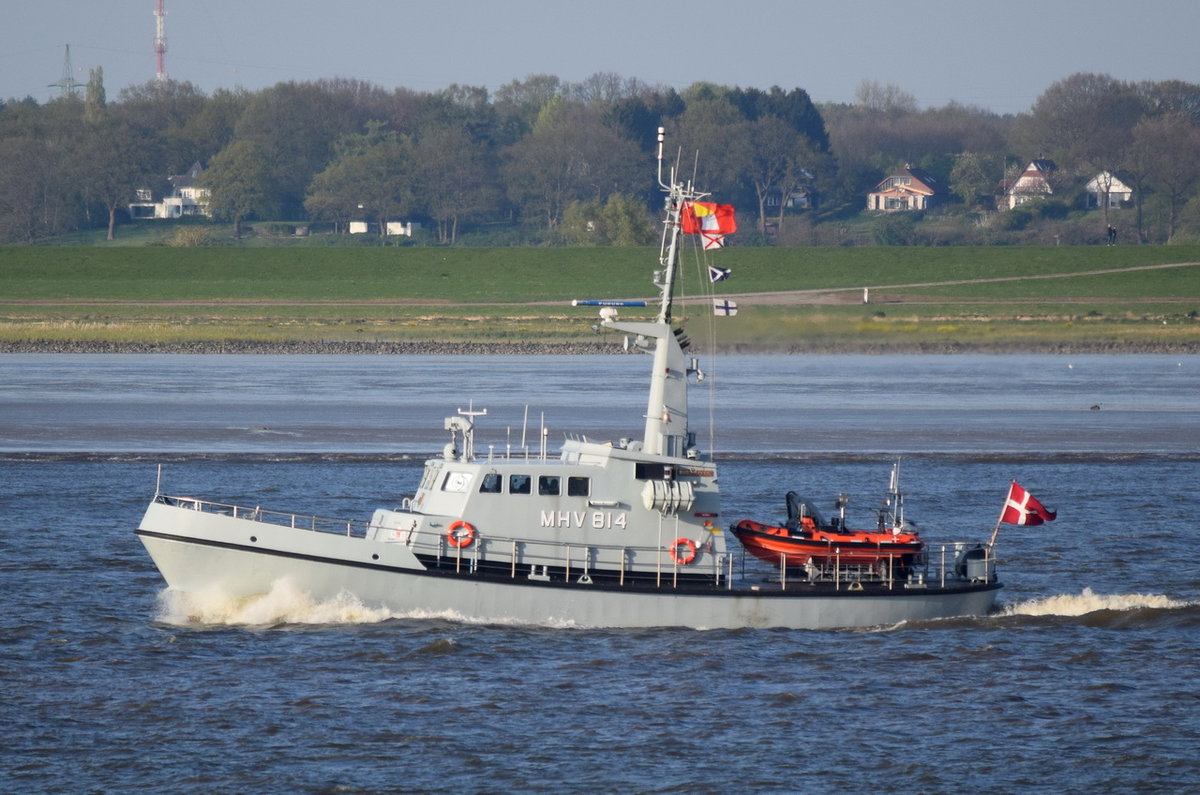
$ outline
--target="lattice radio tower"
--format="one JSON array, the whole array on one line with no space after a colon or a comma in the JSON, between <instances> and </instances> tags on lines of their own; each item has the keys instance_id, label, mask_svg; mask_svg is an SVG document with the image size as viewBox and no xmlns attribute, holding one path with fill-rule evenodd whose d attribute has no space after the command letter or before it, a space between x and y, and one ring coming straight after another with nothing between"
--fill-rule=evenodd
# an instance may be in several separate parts
<instances>
[{"instance_id":1,"label":"lattice radio tower","mask_svg":"<svg viewBox=\"0 0 1200 795\"><path fill-rule=\"evenodd\" d=\"M165 33L165 19L164 0L156 0L156 7L154 13L156 20L156 34L154 46L154 51L156 55L156 81L161 82L168 80L168 76L165 70L165 55L167 48Z\"/></svg>"}]
</instances>

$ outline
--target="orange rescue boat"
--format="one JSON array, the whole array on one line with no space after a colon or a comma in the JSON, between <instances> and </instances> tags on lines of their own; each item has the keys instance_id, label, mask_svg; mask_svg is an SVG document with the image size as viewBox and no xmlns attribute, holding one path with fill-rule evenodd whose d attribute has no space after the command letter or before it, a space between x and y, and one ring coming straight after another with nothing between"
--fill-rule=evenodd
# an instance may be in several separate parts
<instances>
[{"instance_id":1,"label":"orange rescue boat","mask_svg":"<svg viewBox=\"0 0 1200 795\"><path fill-rule=\"evenodd\" d=\"M880 565L886 567L890 560L896 569L907 569L916 566L924 552L924 543L916 533L896 530L868 531L845 529L833 526L818 527L811 518L806 517L798 528L770 525L746 519L736 523L730 529L751 555L775 565L782 564L790 568L812 565L821 566L849 566Z\"/></svg>"},{"instance_id":2,"label":"orange rescue boat","mask_svg":"<svg viewBox=\"0 0 1200 795\"><path fill-rule=\"evenodd\" d=\"M924 564L925 546L915 526L903 519L903 498L898 487L899 461L893 469L890 487L880 510L876 530L856 530L845 527L846 496L840 494L835 505L839 514L826 522L814 505L793 492L786 493L787 519L781 526L743 519L729 528L750 554L775 566L798 568L860 567L870 569L877 576L885 578L902 577Z\"/></svg>"}]
</instances>

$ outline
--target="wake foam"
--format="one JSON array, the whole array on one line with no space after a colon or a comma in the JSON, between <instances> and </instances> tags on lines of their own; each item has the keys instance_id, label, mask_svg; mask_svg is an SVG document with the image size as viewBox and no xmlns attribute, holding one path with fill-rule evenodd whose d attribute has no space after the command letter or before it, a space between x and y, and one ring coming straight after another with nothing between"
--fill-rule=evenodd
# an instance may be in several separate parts
<instances>
[{"instance_id":1,"label":"wake foam","mask_svg":"<svg viewBox=\"0 0 1200 795\"><path fill-rule=\"evenodd\" d=\"M463 624L517 626L528 626L527 622L511 619L478 619L467 617L453 610L438 610L416 609L395 611L388 608L367 606L357 597L344 591L332 599L319 601L296 587L285 578L273 583L269 592L248 597L233 597L216 587L197 592L187 593L166 589L159 594L156 620L169 625L184 627L210 626L253 627L271 627L283 625L356 625L375 624L394 619L439 620ZM575 628L574 622L548 619L535 625L557 629Z\"/></svg>"},{"instance_id":2,"label":"wake foam","mask_svg":"<svg viewBox=\"0 0 1200 795\"><path fill-rule=\"evenodd\" d=\"M167 589L159 593L156 620L174 626L208 626L269 627L283 625L358 625L375 624L394 619L443 620L462 624L528 625L516 620L486 620L471 619L451 610L435 611L419 609L396 611L383 607L366 606L358 597L344 591L331 599L319 601L297 588L286 578L273 583L269 592L248 597L234 597L217 588L187 594ZM1000 612L1000 616L1058 616L1077 617L1100 611L1130 611L1142 609L1171 609L1187 607L1192 604L1157 594L1098 594L1086 587L1078 594L1060 594L1005 605ZM548 618L534 626L557 629L579 629L573 622Z\"/></svg>"},{"instance_id":3,"label":"wake foam","mask_svg":"<svg viewBox=\"0 0 1200 795\"><path fill-rule=\"evenodd\" d=\"M1156 594L1098 594L1086 587L1080 594L1066 594L1050 596L1006 605L1000 615L1007 616L1081 616L1102 610L1119 611L1128 611L1140 609L1169 609L1186 607L1190 604Z\"/></svg>"},{"instance_id":4,"label":"wake foam","mask_svg":"<svg viewBox=\"0 0 1200 795\"><path fill-rule=\"evenodd\" d=\"M180 626L210 625L217 626L274 626L282 624L325 625L350 624L375 624L392 618L396 615L386 608L365 606L357 597L345 592L330 600L317 601L285 580L276 581L268 593L237 599L216 588L188 594L167 589L160 593L157 619L165 623Z\"/></svg>"}]
</instances>

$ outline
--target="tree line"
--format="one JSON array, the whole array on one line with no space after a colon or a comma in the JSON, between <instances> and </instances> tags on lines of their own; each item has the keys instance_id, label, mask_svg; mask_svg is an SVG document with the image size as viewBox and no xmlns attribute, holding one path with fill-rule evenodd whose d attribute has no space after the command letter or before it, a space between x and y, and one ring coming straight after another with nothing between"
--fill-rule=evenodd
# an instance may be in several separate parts
<instances>
[{"instance_id":1,"label":"tree line","mask_svg":"<svg viewBox=\"0 0 1200 795\"><path fill-rule=\"evenodd\" d=\"M650 177L657 126L667 127L670 154L699 186L738 208L745 243L843 243L871 188L900 165L912 164L935 176L952 194L940 212L908 219L898 242L1040 242L1025 229L1029 218L1059 219L1078 208L1083 183L1100 172L1120 173L1136 190L1129 216L1141 240L1160 242L1200 233L1200 85L1180 81L1128 82L1097 74L1075 74L1051 85L1025 114L1005 115L959 104L921 110L913 97L895 86L864 81L852 103L814 104L805 89L757 89L698 83L680 91L602 72L576 84L545 74L512 81L492 93L482 87L453 85L438 91L389 90L359 80L288 81L259 91L219 90L207 95L188 81L154 81L125 88L110 102L98 68L82 93L39 103L30 98L0 102L0 243L31 243L81 229L106 228L113 238L138 188L166 192L166 178L201 162L214 216L239 228L246 219L322 222L341 232L351 220L419 219L443 245L461 241L614 244L645 244L656 238L653 209L661 199ZM996 212L990 203L998 184L1034 158L1052 158L1058 165L1056 190L1047 208L1018 217ZM940 240L919 234L922 229L942 230ZM804 195L803 210L787 200Z\"/></svg>"}]
</instances>

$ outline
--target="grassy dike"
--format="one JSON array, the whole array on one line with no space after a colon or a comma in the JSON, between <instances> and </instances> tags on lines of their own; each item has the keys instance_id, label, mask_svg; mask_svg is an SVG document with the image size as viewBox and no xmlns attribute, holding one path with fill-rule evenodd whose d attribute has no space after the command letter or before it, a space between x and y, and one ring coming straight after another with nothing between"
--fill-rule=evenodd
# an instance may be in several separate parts
<instances>
[{"instance_id":1,"label":"grassy dike","mask_svg":"<svg viewBox=\"0 0 1200 795\"><path fill-rule=\"evenodd\" d=\"M505 346L587 345L599 341L590 328L596 310L570 307L574 298L652 298L648 268L658 250L634 248L328 248L306 247L243 248L89 247L0 247L0 350L252 350L397 349L472 343ZM690 249L683 256L683 293L701 300L712 288L704 274L707 261L734 270L731 279L716 285L717 294L739 302L739 315L712 322L707 302L685 303L691 338L702 343L711 334L719 347L738 350L953 351L957 350L1200 351L1200 247L1120 246L1116 247L844 248L727 248L706 258Z\"/></svg>"}]
</instances>

